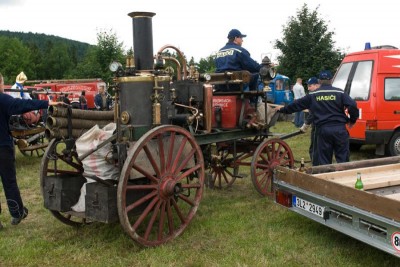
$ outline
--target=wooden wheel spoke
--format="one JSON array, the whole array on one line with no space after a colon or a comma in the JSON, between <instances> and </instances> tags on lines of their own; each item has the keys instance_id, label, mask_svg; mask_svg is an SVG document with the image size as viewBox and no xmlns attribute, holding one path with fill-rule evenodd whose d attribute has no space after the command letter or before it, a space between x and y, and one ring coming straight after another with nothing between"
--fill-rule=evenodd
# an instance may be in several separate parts
<instances>
[{"instance_id":1,"label":"wooden wheel spoke","mask_svg":"<svg viewBox=\"0 0 400 267\"><path fill-rule=\"evenodd\" d=\"M187 203L191 206L194 206L195 204L192 200L185 196L181 194L179 194L178 197Z\"/></svg>"},{"instance_id":2,"label":"wooden wheel spoke","mask_svg":"<svg viewBox=\"0 0 400 267\"><path fill-rule=\"evenodd\" d=\"M274 146L275 149L274 150L275 154L274 152L274 158L279 158L279 153L282 149L282 145L279 143L277 148L275 148L275 143Z\"/></svg>"},{"instance_id":3,"label":"wooden wheel spoke","mask_svg":"<svg viewBox=\"0 0 400 267\"><path fill-rule=\"evenodd\" d=\"M258 164L255 164L255 167L258 169L268 169L269 167L269 165L260 163L256 163Z\"/></svg>"},{"instance_id":4,"label":"wooden wheel spoke","mask_svg":"<svg viewBox=\"0 0 400 267\"><path fill-rule=\"evenodd\" d=\"M159 214L161 203L162 205L162 201L158 201L156 206L153 211L152 215L147 227L144 235L144 239L148 240L149 236L154 225L155 220L156 220L158 214Z\"/></svg>"},{"instance_id":5,"label":"wooden wheel spoke","mask_svg":"<svg viewBox=\"0 0 400 267\"><path fill-rule=\"evenodd\" d=\"M262 184L261 182L260 184L262 187L263 192L269 192L272 190L269 190L271 183L271 177L268 175L266 175L265 179L262 180Z\"/></svg>"},{"instance_id":6,"label":"wooden wheel spoke","mask_svg":"<svg viewBox=\"0 0 400 267\"><path fill-rule=\"evenodd\" d=\"M186 222L185 218L182 213L178 205L177 206L177 201L176 203L175 199L171 199L173 206L176 212L182 223L185 223Z\"/></svg>"},{"instance_id":7,"label":"wooden wheel spoke","mask_svg":"<svg viewBox=\"0 0 400 267\"><path fill-rule=\"evenodd\" d=\"M137 229L150 212L153 208L154 206L159 200L158 198L154 198L142 213L136 221L134 225L132 225L132 227L135 231Z\"/></svg>"},{"instance_id":8,"label":"wooden wheel spoke","mask_svg":"<svg viewBox=\"0 0 400 267\"><path fill-rule=\"evenodd\" d=\"M256 175L257 177L266 173L270 171L266 168L267 169L263 169L259 172L256 172Z\"/></svg>"},{"instance_id":9,"label":"wooden wheel spoke","mask_svg":"<svg viewBox=\"0 0 400 267\"><path fill-rule=\"evenodd\" d=\"M156 196L157 196L157 191L155 191L153 192L148 194L131 204L126 207L126 211L127 213L132 210L136 208L150 199ZM156 197L155 199L157 199Z\"/></svg>"},{"instance_id":10,"label":"wooden wheel spoke","mask_svg":"<svg viewBox=\"0 0 400 267\"><path fill-rule=\"evenodd\" d=\"M269 157L267 159L264 154L260 154L260 158L264 161L263 162L267 163L271 161L271 157L267 156Z\"/></svg>"},{"instance_id":11,"label":"wooden wheel spoke","mask_svg":"<svg viewBox=\"0 0 400 267\"><path fill-rule=\"evenodd\" d=\"M166 166L167 169L170 169L171 167L173 154L174 150L175 140L175 136L176 136L175 132L172 132L169 139L170 145L168 151L168 156Z\"/></svg>"},{"instance_id":12,"label":"wooden wheel spoke","mask_svg":"<svg viewBox=\"0 0 400 267\"><path fill-rule=\"evenodd\" d=\"M195 154L196 150L194 147L190 152L185 158L180 165L175 171L175 175L180 172L183 168L187 166L188 162L192 159L194 154Z\"/></svg>"},{"instance_id":13,"label":"wooden wheel spoke","mask_svg":"<svg viewBox=\"0 0 400 267\"><path fill-rule=\"evenodd\" d=\"M184 172L180 175L178 177L176 180L179 181L183 179L189 175L189 174L193 173L199 169L201 168L201 164L198 164L189 169Z\"/></svg>"},{"instance_id":14,"label":"wooden wheel spoke","mask_svg":"<svg viewBox=\"0 0 400 267\"><path fill-rule=\"evenodd\" d=\"M171 168L171 172L174 173L175 173L175 170L180 159L187 141L187 138L185 137L180 144L178 151L175 157L175 159Z\"/></svg>"},{"instance_id":15,"label":"wooden wheel spoke","mask_svg":"<svg viewBox=\"0 0 400 267\"><path fill-rule=\"evenodd\" d=\"M227 158L229 154L227 150L222 150L220 154L221 158L221 161L227 160L225 159Z\"/></svg>"},{"instance_id":16,"label":"wooden wheel spoke","mask_svg":"<svg viewBox=\"0 0 400 267\"><path fill-rule=\"evenodd\" d=\"M165 160L164 147L163 136L161 134L157 136L158 145L159 149L160 169L162 173L165 172L166 169L165 164L166 164Z\"/></svg>"},{"instance_id":17,"label":"wooden wheel spoke","mask_svg":"<svg viewBox=\"0 0 400 267\"><path fill-rule=\"evenodd\" d=\"M225 169L226 174L227 173L232 177L236 176L232 173L232 172L227 169Z\"/></svg>"},{"instance_id":18,"label":"wooden wheel spoke","mask_svg":"<svg viewBox=\"0 0 400 267\"><path fill-rule=\"evenodd\" d=\"M157 183L158 183L159 179L155 177L139 166L135 164L133 164L132 168L133 168L142 174L146 177L151 181Z\"/></svg>"},{"instance_id":19,"label":"wooden wheel spoke","mask_svg":"<svg viewBox=\"0 0 400 267\"><path fill-rule=\"evenodd\" d=\"M238 162L242 163L242 161L243 161L253 156L252 155L251 153L244 153L244 154L237 158L236 162Z\"/></svg>"},{"instance_id":20,"label":"wooden wheel spoke","mask_svg":"<svg viewBox=\"0 0 400 267\"><path fill-rule=\"evenodd\" d=\"M157 189L158 185L156 184L147 185L143 185L137 184L139 185L127 185L126 188L128 190L152 190Z\"/></svg>"},{"instance_id":21,"label":"wooden wheel spoke","mask_svg":"<svg viewBox=\"0 0 400 267\"><path fill-rule=\"evenodd\" d=\"M266 154L268 159L271 159L272 157L272 146L266 146L265 151L266 149L265 154ZM261 156L263 153L260 153Z\"/></svg>"},{"instance_id":22,"label":"wooden wheel spoke","mask_svg":"<svg viewBox=\"0 0 400 267\"><path fill-rule=\"evenodd\" d=\"M188 189L195 188L199 188L202 186L198 183L194 183L190 184L183 184L181 185L183 189L184 188Z\"/></svg>"},{"instance_id":23,"label":"wooden wheel spoke","mask_svg":"<svg viewBox=\"0 0 400 267\"><path fill-rule=\"evenodd\" d=\"M282 151L277 155L277 159L283 159L287 157L288 153L288 151L284 150Z\"/></svg>"},{"instance_id":24,"label":"wooden wheel spoke","mask_svg":"<svg viewBox=\"0 0 400 267\"><path fill-rule=\"evenodd\" d=\"M283 166L290 166L290 159L283 159L280 161L280 165Z\"/></svg>"},{"instance_id":25,"label":"wooden wheel spoke","mask_svg":"<svg viewBox=\"0 0 400 267\"><path fill-rule=\"evenodd\" d=\"M159 222L158 233L157 237L159 241L160 240L163 238L163 229L165 221L166 211L166 203L167 202L163 201L162 206L160 210L160 217Z\"/></svg>"},{"instance_id":26,"label":"wooden wheel spoke","mask_svg":"<svg viewBox=\"0 0 400 267\"><path fill-rule=\"evenodd\" d=\"M172 235L174 231L173 218L173 216L171 207L170 198L167 204L167 212L168 224L169 234Z\"/></svg>"},{"instance_id":27,"label":"wooden wheel spoke","mask_svg":"<svg viewBox=\"0 0 400 267\"><path fill-rule=\"evenodd\" d=\"M223 176L226 183L229 183L228 179L225 172L222 172L222 176Z\"/></svg>"},{"instance_id":28,"label":"wooden wheel spoke","mask_svg":"<svg viewBox=\"0 0 400 267\"><path fill-rule=\"evenodd\" d=\"M268 180L268 175L266 174L264 174L262 178L261 176L261 179L257 180L259 181L259 185L262 186L264 185L262 184L266 183L264 182Z\"/></svg>"},{"instance_id":29,"label":"wooden wheel spoke","mask_svg":"<svg viewBox=\"0 0 400 267\"><path fill-rule=\"evenodd\" d=\"M160 170L149 149L147 145L146 144L143 148L147 157L149 160L152 166L154 171L155 171L157 177L161 177Z\"/></svg>"}]
</instances>

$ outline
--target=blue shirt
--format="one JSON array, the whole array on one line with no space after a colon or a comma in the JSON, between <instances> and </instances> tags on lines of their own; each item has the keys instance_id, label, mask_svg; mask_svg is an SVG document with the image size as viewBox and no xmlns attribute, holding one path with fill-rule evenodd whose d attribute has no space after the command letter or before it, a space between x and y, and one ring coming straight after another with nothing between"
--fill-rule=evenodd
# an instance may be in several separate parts
<instances>
[{"instance_id":1,"label":"blue shirt","mask_svg":"<svg viewBox=\"0 0 400 267\"><path fill-rule=\"evenodd\" d=\"M250 53L245 49L238 45L232 42L228 42L226 45L217 52L215 61L216 67L216 72L221 73L227 71L237 71L246 70L252 73L256 73L260 71L261 65L254 60L250 57Z\"/></svg>"},{"instance_id":2,"label":"blue shirt","mask_svg":"<svg viewBox=\"0 0 400 267\"><path fill-rule=\"evenodd\" d=\"M44 100L33 100L14 98L9 95L4 93L0 93L0 147L5 146L13 147L14 145L13 139L10 133L9 122L11 115L15 115L22 114L29 111L41 109L48 109L48 101Z\"/></svg>"},{"instance_id":3,"label":"blue shirt","mask_svg":"<svg viewBox=\"0 0 400 267\"><path fill-rule=\"evenodd\" d=\"M279 112L288 114L301 111L308 108L313 115L312 122L318 127L325 125L336 125L345 124L349 122L354 124L358 118L359 112L356 102L348 95L343 92L345 91L330 85L322 85L320 88L297 100L287 106L280 109ZM346 108L349 116L345 112Z\"/></svg>"}]
</instances>

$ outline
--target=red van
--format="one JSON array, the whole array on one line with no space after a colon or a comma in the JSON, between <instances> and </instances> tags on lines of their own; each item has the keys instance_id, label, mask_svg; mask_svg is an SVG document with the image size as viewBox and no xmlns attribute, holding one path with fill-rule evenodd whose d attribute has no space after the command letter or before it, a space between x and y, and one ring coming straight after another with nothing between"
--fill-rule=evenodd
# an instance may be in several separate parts
<instances>
[{"instance_id":1,"label":"red van","mask_svg":"<svg viewBox=\"0 0 400 267\"><path fill-rule=\"evenodd\" d=\"M387 154L393 156L400 155L400 50L392 46L379 46L370 48L366 45L367 49L359 52L351 53L345 56L335 75L333 82L333 86L344 89L357 103L360 113L359 119L352 129L349 130L350 136L350 144L352 148L359 148L364 144L376 144L376 155L382 155Z\"/></svg>"}]
</instances>

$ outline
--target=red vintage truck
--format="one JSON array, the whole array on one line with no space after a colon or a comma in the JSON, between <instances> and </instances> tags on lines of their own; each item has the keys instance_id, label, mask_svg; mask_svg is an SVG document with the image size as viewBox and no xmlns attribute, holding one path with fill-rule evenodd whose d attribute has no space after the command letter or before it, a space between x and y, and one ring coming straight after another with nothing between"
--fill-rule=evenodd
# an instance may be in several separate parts
<instances>
[{"instance_id":1,"label":"red vintage truck","mask_svg":"<svg viewBox=\"0 0 400 267\"><path fill-rule=\"evenodd\" d=\"M99 86L103 85L107 88L105 82L100 79L77 79L73 80L60 80L38 81L26 81L33 85L39 87L49 90L50 95L52 92L61 93L65 93L70 101L72 106L76 105L79 109L79 97L82 91L85 91L85 95L87 102L88 109L95 109L94 98L98 91Z\"/></svg>"},{"instance_id":2,"label":"red vintage truck","mask_svg":"<svg viewBox=\"0 0 400 267\"><path fill-rule=\"evenodd\" d=\"M400 155L400 50L395 47L386 45L373 47L366 45L366 50L346 55L338 69L333 80L333 86L343 89L356 101L361 115L353 128L349 129L350 137L350 144L353 149L358 149L365 144L372 144L376 145L376 155L382 155L386 154L391 156Z\"/></svg>"}]
</instances>

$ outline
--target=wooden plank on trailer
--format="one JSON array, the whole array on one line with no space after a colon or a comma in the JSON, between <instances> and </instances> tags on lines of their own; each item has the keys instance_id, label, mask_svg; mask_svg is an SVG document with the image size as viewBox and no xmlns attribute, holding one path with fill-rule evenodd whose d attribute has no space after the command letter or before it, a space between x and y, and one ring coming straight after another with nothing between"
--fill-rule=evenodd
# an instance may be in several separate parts
<instances>
[{"instance_id":1,"label":"wooden plank on trailer","mask_svg":"<svg viewBox=\"0 0 400 267\"><path fill-rule=\"evenodd\" d=\"M388 175L393 176L391 175L400 177L400 164L398 163L396 164L384 165L371 167L359 168L348 170L339 171L326 173L314 174L313 176L323 179L328 180L341 182L346 183L346 182L355 181L357 175L357 171L361 173L363 181L368 179L371 177L375 178L378 177L387 177Z\"/></svg>"},{"instance_id":2,"label":"wooden plank on trailer","mask_svg":"<svg viewBox=\"0 0 400 267\"><path fill-rule=\"evenodd\" d=\"M400 202L396 200L374 194L370 192L360 190L327 180L321 179L312 175L295 171L284 167L278 166L276 169L276 178L289 184L311 192L340 202L345 204L354 206L356 207L400 222Z\"/></svg>"},{"instance_id":3,"label":"wooden plank on trailer","mask_svg":"<svg viewBox=\"0 0 400 267\"><path fill-rule=\"evenodd\" d=\"M394 194L384 195L384 197L396 200L400 202L400 193L398 193Z\"/></svg>"},{"instance_id":4,"label":"wooden plank on trailer","mask_svg":"<svg viewBox=\"0 0 400 267\"><path fill-rule=\"evenodd\" d=\"M307 169L307 173L312 174L331 172L347 170L358 168L372 167L397 163L400 163L400 156L392 156L394 157L389 157L373 159L356 161L342 163L336 164L323 165L311 167Z\"/></svg>"},{"instance_id":5,"label":"wooden plank on trailer","mask_svg":"<svg viewBox=\"0 0 400 267\"><path fill-rule=\"evenodd\" d=\"M387 174L384 176L370 177L364 178L366 177L362 177L363 184L364 186L364 190L368 190L373 189L386 187L400 185L400 174L395 174L387 175ZM353 178L351 181L333 181L344 185L346 186L353 187L354 187L356 179Z\"/></svg>"}]
</instances>

